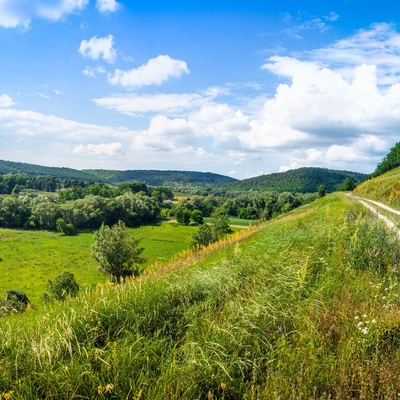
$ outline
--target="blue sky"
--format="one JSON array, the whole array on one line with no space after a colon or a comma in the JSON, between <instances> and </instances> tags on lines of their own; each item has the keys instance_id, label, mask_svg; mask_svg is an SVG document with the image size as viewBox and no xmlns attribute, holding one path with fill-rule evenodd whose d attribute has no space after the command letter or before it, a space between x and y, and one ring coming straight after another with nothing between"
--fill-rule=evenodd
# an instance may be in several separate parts
<instances>
[{"instance_id":1,"label":"blue sky","mask_svg":"<svg viewBox=\"0 0 400 400\"><path fill-rule=\"evenodd\" d=\"M348 0L304 1L222 1L48 0L0 0L0 159L44 165L76 168L192 170L225 174L239 179L306 166L315 166L370 173L399 139L400 125L400 6L393 0L372 1Z\"/></svg>"}]
</instances>

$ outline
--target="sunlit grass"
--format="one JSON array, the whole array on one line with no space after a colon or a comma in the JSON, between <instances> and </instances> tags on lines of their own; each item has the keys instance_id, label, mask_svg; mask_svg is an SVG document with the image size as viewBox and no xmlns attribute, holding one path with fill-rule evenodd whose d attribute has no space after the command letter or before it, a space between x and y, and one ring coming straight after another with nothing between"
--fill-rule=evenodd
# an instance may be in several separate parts
<instances>
[{"instance_id":1,"label":"sunlit grass","mask_svg":"<svg viewBox=\"0 0 400 400\"><path fill-rule=\"evenodd\" d=\"M361 268L355 262L359 254L371 251L362 260L368 267L376 237L374 217L354 201L340 194L333 194L260 226L241 231L207 248L182 251L180 257L158 268L151 268L139 278L122 285L103 284L77 299L64 304L47 307L45 314L38 311L0 320L0 395L12 394L16 398L42 398L56 399L86 398L183 399L393 399L399 394L400 345L399 278L397 261L392 258L387 269ZM390 241L381 258L392 255L398 243Z\"/></svg>"}]
</instances>

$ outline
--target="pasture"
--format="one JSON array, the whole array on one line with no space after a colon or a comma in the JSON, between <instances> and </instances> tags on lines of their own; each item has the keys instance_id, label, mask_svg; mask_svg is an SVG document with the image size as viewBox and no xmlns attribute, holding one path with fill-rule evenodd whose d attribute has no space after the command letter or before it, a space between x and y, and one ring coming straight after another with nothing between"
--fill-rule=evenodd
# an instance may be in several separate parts
<instances>
[{"instance_id":1,"label":"pasture","mask_svg":"<svg viewBox=\"0 0 400 400\"><path fill-rule=\"evenodd\" d=\"M97 272L97 263L90 255L93 236L93 232L81 232L75 236L62 236L55 232L0 229L0 299L4 296L6 291L12 289L24 291L34 306L39 306L42 302L41 297L46 290L46 283L64 271L69 271L73 273L84 291L86 287L107 281L108 276ZM164 262L169 260L184 250L190 247L192 233L196 231L198 227L190 226L182 226L162 221L160 224L145 226L129 230L133 236L141 240L140 245L144 250L142 254L146 261L145 265Z\"/></svg>"}]
</instances>

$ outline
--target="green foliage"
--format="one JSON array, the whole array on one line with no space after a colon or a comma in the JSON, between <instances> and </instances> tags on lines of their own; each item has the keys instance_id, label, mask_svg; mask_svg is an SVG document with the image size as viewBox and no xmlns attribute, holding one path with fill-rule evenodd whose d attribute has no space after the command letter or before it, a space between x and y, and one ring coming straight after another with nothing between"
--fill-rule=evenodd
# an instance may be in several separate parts
<instances>
[{"instance_id":1,"label":"green foliage","mask_svg":"<svg viewBox=\"0 0 400 400\"><path fill-rule=\"evenodd\" d=\"M192 235L192 244L195 246L207 246L212 243L214 243L223 238L227 235L233 233L229 223L229 218L221 208L218 212L218 209L211 220L210 224L204 224L200 226L197 232Z\"/></svg>"},{"instance_id":2,"label":"green foliage","mask_svg":"<svg viewBox=\"0 0 400 400\"><path fill-rule=\"evenodd\" d=\"M347 177L344 182L343 185L342 190L345 191L350 191L354 190L355 186L354 181L349 177Z\"/></svg>"},{"instance_id":3,"label":"green foliage","mask_svg":"<svg viewBox=\"0 0 400 400\"><path fill-rule=\"evenodd\" d=\"M100 270L111 275L113 279L117 282L126 277L131 275L138 276L143 270L138 266L145 261L140 255L144 249L137 246L140 240L129 237L124 222L120 221L112 227L102 224L101 228L94 233L94 243L91 247L91 255L100 265Z\"/></svg>"},{"instance_id":4,"label":"green foliage","mask_svg":"<svg viewBox=\"0 0 400 400\"><path fill-rule=\"evenodd\" d=\"M213 235L211 228L208 224L202 224L195 233L192 234L192 242L194 246L207 246L211 243L213 243L214 236Z\"/></svg>"},{"instance_id":5,"label":"green foliage","mask_svg":"<svg viewBox=\"0 0 400 400\"><path fill-rule=\"evenodd\" d=\"M56 222L56 227L58 232L61 234L65 236L71 236L76 234L76 231L73 225L74 224L68 223L63 219L65 218L58 218Z\"/></svg>"},{"instance_id":6,"label":"green foliage","mask_svg":"<svg viewBox=\"0 0 400 400\"><path fill-rule=\"evenodd\" d=\"M191 217L191 211L185 208L180 207L175 209L175 217L178 223L185 225L189 225Z\"/></svg>"},{"instance_id":7,"label":"green foliage","mask_svg":"<svg viewBox=\"0 0 400 400\"><path fill-rule=\"evenodd\" d=\"M317 191L318 195L320 198L325 196L326 194L326 188L324 184L322 184L318 186L318 190Z\"/></svg>"},{"instance_id":8,"label":"green foliage","mask_svg":"<svg viewBox=\"0 0 400 400\"><path fill-rule=\"evenodd\" d=\"M80 289L80 287L76 281L73 273L66 271L59 275L53 280L48 280L47 287L48 292L44 294L44 299L47 301L51 301L55 300L60 301L65 301L69 297L76 297Z\"/></svg>"},{"instance_id":9,"label":"green foliage","mask_svg":"<svg viewBox=\"0 0 400 400\"><path fill-rule=\"evenodd\" d=\"M193 210L191 213L191 219L195 225L201 225L204 223L204 219L202 214L200 210Z\"/></svg>"},{"instance_id":10,"label":"green foliage","mask_svg":"<svg viewBox=\"0 0 400 400\"><path fill-rule=\"evenodd\" d=\"M305 167L280 173L274 173L231 183L225 186L225 190L251 190L300 193L313 193L317 191L319 185L324 184L328 193L340 189L344 180L349 177L355 182L359 183L367 179L368 175L354 172L344 171L339 171L322 168L317 168Z\"/></svg>"},{"instance_id":11,"label":"green foliage","mask_svg":"<svg viewBox=\"0 0 400 400\"><path fill-rule=\"evenodd\" d=\"M11 314L20 313L25 311L29 303L30 303L26 293L18 290L8 290L4 300L0 301L0 317L5 316Z\"/></svg>"},{"instance_id":12,"label":"green foliage","mask_svg":"<svg viewBox=\"0 0 400 400\"><path fill-rule=\"evenodd\" d=\"M377 166L376 170L373 172L372 177L376 177L399 166L400 166L400 142L397 142L395 145L379 164Z\"/></svg>"}]
</instances>

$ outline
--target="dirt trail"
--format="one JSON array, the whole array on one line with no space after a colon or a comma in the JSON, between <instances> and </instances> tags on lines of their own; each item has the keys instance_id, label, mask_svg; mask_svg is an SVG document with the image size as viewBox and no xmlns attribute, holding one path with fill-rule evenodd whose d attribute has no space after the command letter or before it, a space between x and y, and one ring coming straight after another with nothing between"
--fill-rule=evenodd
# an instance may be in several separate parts
<instances>
[{"instance_id":1,"label":"dirt trail","mask_svg":"<svg viewBox=\"0 0 400 400\"><path fill-rule=\"evenodd\" d=\"M400 239L400 230L397 224L385 215L379 213L378 209L380 208L390 212L397 215L400 215L400 211L386 205L380 202L356 196L349 192L348 196L356 199L364 206L376 214L378 218L384 221L389 228L395 232Z\"/></svg>"}]
</instances>

